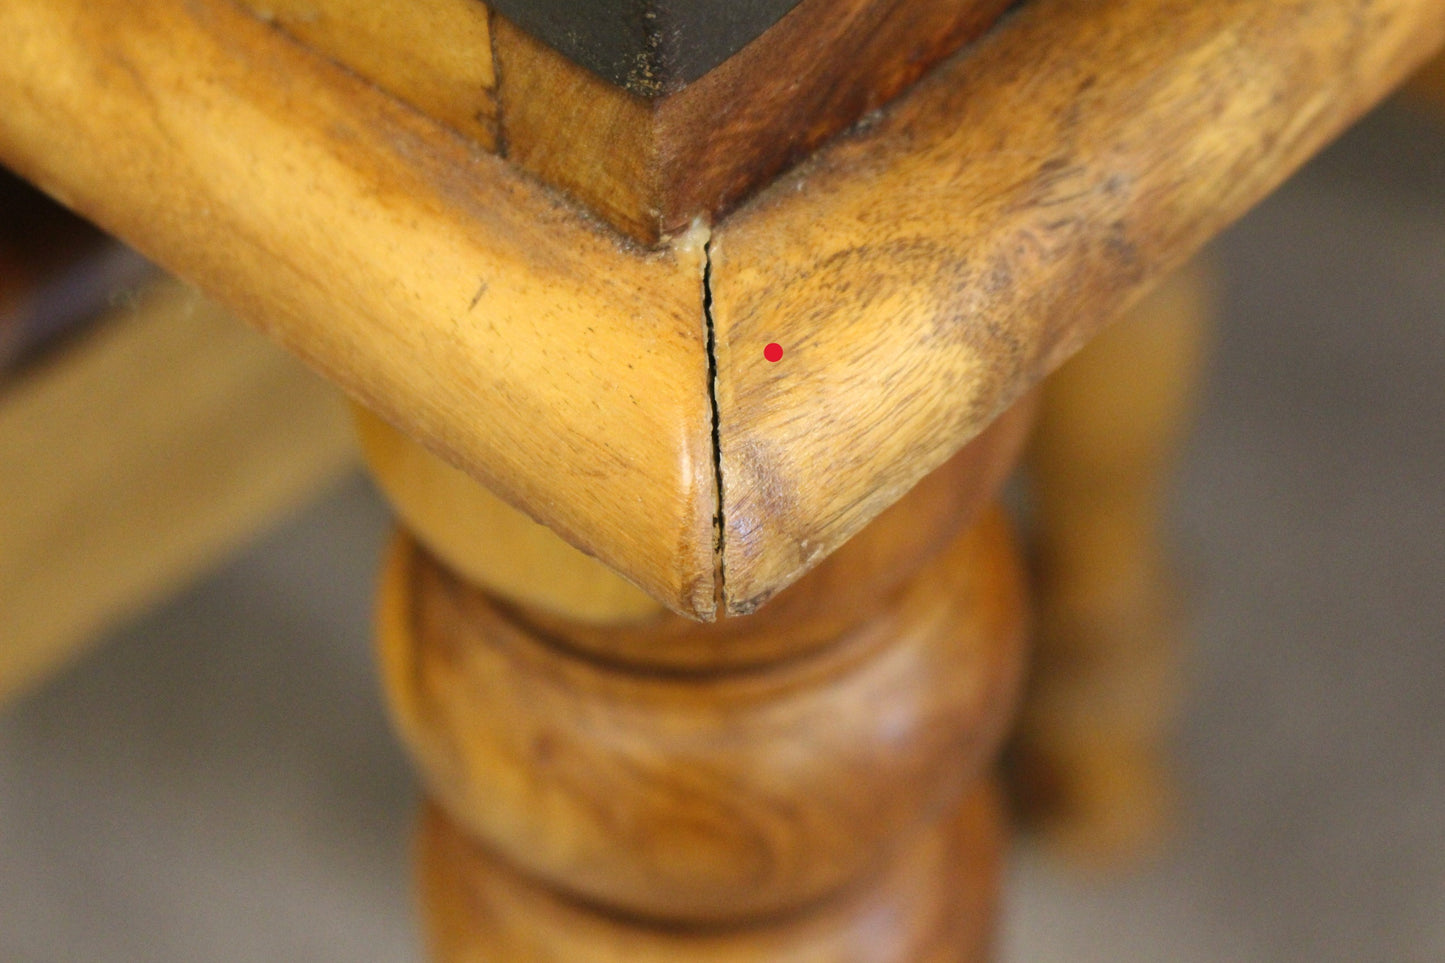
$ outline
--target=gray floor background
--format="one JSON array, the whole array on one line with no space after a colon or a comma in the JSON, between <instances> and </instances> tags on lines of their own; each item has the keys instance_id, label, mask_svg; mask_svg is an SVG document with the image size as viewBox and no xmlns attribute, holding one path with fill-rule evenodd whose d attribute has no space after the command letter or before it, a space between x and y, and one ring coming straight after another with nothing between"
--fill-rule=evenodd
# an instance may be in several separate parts
<instances>
[{"instance_id":1,"label":"gray floor background","mask_svg":"<svg viewBox=\"0 0 1445 963\"><path fill-rule=\"evenodd\" d=\"M1188 830L1173 855L1143 873L1115 880L1081 878L1021 844L1010 872L1003 958L1008 961L1445 961L1445 339L1445 132L1394 106L1370 118L1220 241L1216 252L1226 272L1225 312L1205 411L1181 482L1175 526L1194 602L1193 692L1179 747L1191 807ZM387 514L366 482L357 478L162 609L129 626L54 683L0 713L0 961L388 961L416 959L407 855L414 784L385 724L369 662L369 596Z\"/></svg>"}]
</instances>

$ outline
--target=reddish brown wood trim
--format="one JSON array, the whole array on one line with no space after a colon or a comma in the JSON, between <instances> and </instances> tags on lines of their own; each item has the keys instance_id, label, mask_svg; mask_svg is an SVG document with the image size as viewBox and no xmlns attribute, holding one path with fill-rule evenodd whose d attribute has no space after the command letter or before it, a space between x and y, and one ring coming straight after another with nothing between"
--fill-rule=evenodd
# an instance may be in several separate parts
<instances>
[{"instance_id":1,"label":"reddish brown wood trim","mask_svg":"<svg viewBox=\"0 0 1445 963\"><path fill-rule=\"evenodd\" d=\"M646 245L686 228L695 218L716 219L808 152L906 89L932 65L987 29L1011 2L1005 0L805 0L776 25L727 61L676 93L651 102L622 90L549 48L495 13L493 20L503 139L508 159L572 196L623 232Z\"/></svg>"}]
</instances>

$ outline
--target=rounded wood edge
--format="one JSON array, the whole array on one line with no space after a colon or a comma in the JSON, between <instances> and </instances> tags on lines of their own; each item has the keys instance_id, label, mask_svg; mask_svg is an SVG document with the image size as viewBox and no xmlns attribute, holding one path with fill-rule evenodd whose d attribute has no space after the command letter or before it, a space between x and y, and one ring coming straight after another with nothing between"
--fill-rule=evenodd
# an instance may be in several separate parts
<instances>
[{"instance_id":1,"label":"rounded wood edge","mask_svg":"<svg viewBox=\"0 0 1445 963\"><path fill-rule=\"evenodd\" d=\"M778 593L760 611L703 624L665 612L643 623L598 625L520 604L512 615L531 630L596 658L651 670L710 671L757 667L822 649L892 604L909 580L937 578L941 560L964 530L982 558L991 550L985 544L1001 537L996 526L974 524L1010 472L1033 420L1031 397L1017 404L973 443L966 446L795 583Z\"/></svg>"},{"instance_id":2,"label":"rounded wood edge","mask_svg":"<svg viewBox=\"0 0 1445 963\"><path fill-rule=\"evenodd\" d=\"M789 580L787 547L837 545L933 463L977 433L1004 405L1078 349L1149 281L1185 261L1394 86L1445 41L1440 0L1338 0L1328 3L1263 3L1258 0L1032 0L962 54L941 64L868 126L830 142L714 228L709 248L730 611L745 611ZM779 365L756 363L770 341L788 352Z\"/></svg>"},{"instance_id":3,"label":"rounded wood edge","mask_svg":"<svg viewBox=\"0 0 1445 963\"><path fill-rule=\"evenodd\" d=\"M908 453L899 472L909 476L901 487L878 486L844 515L826 522L794 512L789 496L810 488L827 488L839 479L806 472L793 478L768 477L762 480L738 456L755 441L763 451L772 443L767 437L723 438L723 489L729 513L724 544L726 612L733 617L777 609L776 594L809 577L815 565L826 572L813 580L827 583L841 565L866 567L878 541L892 528L911 535L915 545L937 545L976 516L996 495L1016 465L1032 427L1037 399L1033 392L1026 392L987 424L976 436L928 469L923 453ZM756 512L742 503L737 488L760 484L777 494L779 500ZM877 567L895 571L905 563L897 556ZM921 506L934 506L939 515L930 520ZM930 524L936 527L931 538L916 527ZM833 555L843 555L843 561L830 566Z\"/></svg>"},{"instance_id":4,"label":"rounded wood edge","mask_svg":"<svg viewBox=\"0 0 1445 963\"><path fill-rule=\"evenodd\" d=\"M277 339L368 407L611 565L676 611L711 619L715 612L713 521L717 510L704 298L705 252L700 233L674 240L665 250L640 252L515 169L227 0L8 0L0 5L0 35L26 38L0 60L0 156L3 162Z\"/></svg>"},{"instance_id":5,"label":"rounded wood edge","mask_svg":"<svg viewBox=\"0 0 1445 963\"><path fill-rule=\"evenodd\" d=\"M699 921L733 920L771 914L820 898L866 872L909 831L953 799L993 754L1011 717L1022 666L1022 580L1005 521L995 513L981 522L989 537L958 540L940 577L917 581L881 616L824 652L764 671L693 676L634 672L576 657L530 635L483 595L460 584L404 537L395 546L383 585L380 643L385 682L397 723L432 793L468 831L533 875L600 904L649 917Z\"/></svg>"},{"instance_id":6,"label":"rounded wood edge","mask_svg":"<svg viewBox=\"0 0 1445 963\"><path fill-rule=\"evenodd\" d=\"M432 958L442 963L495 963L502 960L535 963L883 963L972 963L989 959L1004 845L1003 822L996 792L987 786L974 790L951 815L917 832L880 871L834 898L794 914L731 928L664 925L615 915L547 890L476 844L433 803L425 807L419 827L417 845L422 911Z\"/></svg>"}]
</instances>

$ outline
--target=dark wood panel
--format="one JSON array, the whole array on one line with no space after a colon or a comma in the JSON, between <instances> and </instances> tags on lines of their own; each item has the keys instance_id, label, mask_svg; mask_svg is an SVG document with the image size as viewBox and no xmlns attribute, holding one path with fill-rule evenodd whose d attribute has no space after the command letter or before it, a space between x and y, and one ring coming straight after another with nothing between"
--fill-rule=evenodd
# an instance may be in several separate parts
<instances>
[{"instance_id":1,"label":"dark wood panel","mask_svg":"<svg viewBox=\"0 0 1445 963\"><path fill-rule=\"evenodd\" d=\"M500 15L493 20L504 146L510 160L565 191L636 240L649 244L687 227L694 218L715 219L815 147L900 93L935 63L987 29L1010 4L1008 0L805 0L768 31L704 76L675 93L652 100L630 94L557 53Z\"/></svg>"},{"instance_id":2,"label":"dark wood panel","mask_svg":"<svg viewBox=\"0 0 1445 963\"><path fill-rule=\"evenodd\" d=\"M537 39L611 83L648 98L673 91L706 74L762 34L797 4L800 0L493 0L492 7Z\"/></svg>"},{"instance_id":3,"label":"dark wood panel","mask_svg":"<svg viewBox=\"0 0 1445 963\"><path fill-rule=\"evenodd\" d=\"M0 167L0 385L5 381L7 370L68 331L94 318L122 291L149 274L151 269L144 259Z\"/></svg>"}]
</instances>

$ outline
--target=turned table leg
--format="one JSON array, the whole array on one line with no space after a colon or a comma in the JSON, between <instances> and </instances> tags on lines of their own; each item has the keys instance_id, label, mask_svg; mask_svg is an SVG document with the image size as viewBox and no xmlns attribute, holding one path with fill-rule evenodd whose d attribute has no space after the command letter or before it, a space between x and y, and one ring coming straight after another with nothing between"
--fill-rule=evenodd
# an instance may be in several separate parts
<instances>
[{"instance_id":1,"label":"turned table leg","mask_svg":"<svg viewBox=\"0 0 1445 963\"><path fill-rule=\"evenodd\" d=\"M987 958L1003 836L991 771L1022 674L1022 581L1007 522L989 503L1026 423L1020 412L1007 417L758 615L702 625L661 611L604 569L369 416L360 415L363 441L379 481L412 531L397 534L381 583L380 652L389 703L429 794L417 851L430 948L439 960L616 961L955 961ZM468 539L489 527L506 541Z\"/></svg>"},{"instance_id":2,"label":"turned table leg","mask_svg":"<svg viewBox=\"0 0 1445 963\"><path fill-rule=\"evenodd\" d=\"M1207 270L1197 262L1168 278L1047 381L1041 393L1038 423L1028 454L1036 599L1035 660L1012 760L1016 794L1030 823L1072 857L1099 863L1142 857L1163 839L1172 805L1167 744L1178 700L1181 645L1177 604L1160 528L1173 463L1190 418L1203 361L1210 302Z\"/></svg>"}]
</instances>

